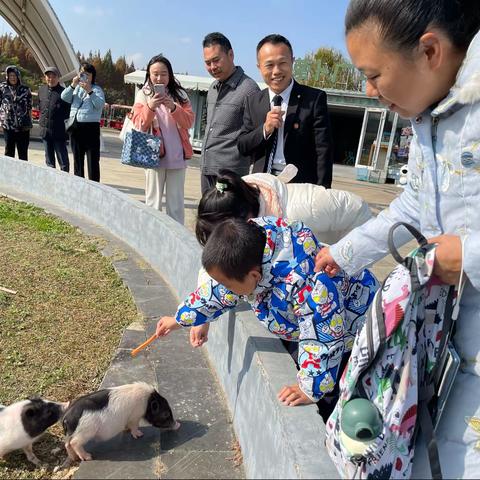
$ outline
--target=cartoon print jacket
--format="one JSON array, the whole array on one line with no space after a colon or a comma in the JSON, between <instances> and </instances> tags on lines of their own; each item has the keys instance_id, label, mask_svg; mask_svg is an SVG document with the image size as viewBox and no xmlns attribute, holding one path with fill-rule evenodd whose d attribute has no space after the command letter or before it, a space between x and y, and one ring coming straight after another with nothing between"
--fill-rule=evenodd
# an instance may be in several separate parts
<instances>
[{"instance_id":1,"label":"cartoon print jacket","mask_svg":"<svg viewBox=\"0 0 480 480\"><path fill-rule=\"evenodd\" d=\"M8 73L12 72L16 74L18 82L15 87L10 85L7 81L0 83L0 126L6 130L23 131L32 128L31 112L32 108L32 96L29 86L22 84L20 71L14 66L7 66L6 73L8 79Z\"/></svg>"},{"instance_id":2,"label":"cartoon print jacket","mask_svg":"<svg viewBox=\"0 0 480 480\"><path fill-rule=\"evenodd\" d=\"M315 401L332 391L336 383L343 354L351 350L356 332L363 323L365 314L378 287L376 278L367 269L352 278L342 272L332 279L324 273L314 273L314 260L320 246L310 229L301 222L288 223L284 220L271 217L262 217L252 220L265 230L267 238L263 257L262 277L255 291L247 297L243 297L251 306L256 316L270 332L286 340L299 342L298 366L298 383L303 392ZM211 278L195 290L179 307L176 314L176 322L185 327L201 325L216 318L237 305L241 298Z\"/></svg>"}]
</instances>

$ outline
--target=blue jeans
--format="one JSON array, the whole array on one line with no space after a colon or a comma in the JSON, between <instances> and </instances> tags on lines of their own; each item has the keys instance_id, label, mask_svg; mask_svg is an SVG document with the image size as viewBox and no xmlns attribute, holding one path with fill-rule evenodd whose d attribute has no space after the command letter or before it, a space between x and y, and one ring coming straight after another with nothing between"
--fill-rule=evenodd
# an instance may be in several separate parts
<instances>
[{"instance_id":1,"label":"blue jeans","mask_svg":"<svg viewBox=\"0 0 480 480\"><path fill-rule=\"evenodd\" d=\"M47 166L54 168L56 167L55 158L55 153L59 164L62 171L69 172L69 162L68 153L66 145L66 140L58 139L52 139L48 138L43 140L45 151L46 162Z\"/></svg>"}]
</instances>

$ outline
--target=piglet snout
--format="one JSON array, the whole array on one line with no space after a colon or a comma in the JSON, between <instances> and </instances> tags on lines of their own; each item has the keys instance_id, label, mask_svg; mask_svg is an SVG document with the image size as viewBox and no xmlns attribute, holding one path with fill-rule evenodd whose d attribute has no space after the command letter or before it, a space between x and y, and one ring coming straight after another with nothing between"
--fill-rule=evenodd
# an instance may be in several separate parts
<instances>
[{"instance_id":1,"label":"piglet snout","mask_svg":"<svg viewBox=\"0 0 480 480\"><path fill-rule=\"evenodd\" d=\"M175 422L173 426L172 426L171 430L175 431L179 429L181 425L180 422L176 421Z\"/></svg>"}]
</instances>

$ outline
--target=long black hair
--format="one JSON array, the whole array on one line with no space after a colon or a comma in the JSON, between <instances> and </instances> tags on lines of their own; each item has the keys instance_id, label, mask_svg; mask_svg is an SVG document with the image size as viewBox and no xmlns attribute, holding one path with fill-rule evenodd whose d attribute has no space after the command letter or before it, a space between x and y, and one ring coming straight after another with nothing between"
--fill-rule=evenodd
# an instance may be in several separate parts
<instances>
[{"instance_id":1,"label":"long black hair","mask_svg":"<svg viewBox=\"0 0 480 480\"><path fill-rule=\"evenodd\" d=\"M381 38L391 47L399 51L410 52L416 47L421 36L430 28L438 28L446 34L454 46L465 52L473 38L480 28L480 5L478 0L350 0L345 19L345 30L347 35L353 29L358 28L370 21L379 26Z\"/></svg>"},{"instance_id":2,"label":"long black hair","mask_svg":"<svg viewBox=\"0 0 480 480\"><path fill-rule=\"evenodd\" d=\"M153 84L150 78L150 68L153 64L157 63L161 63L166 66L169 76L169 81L166 87L169 93L175 101L181 104L188 102L186 92L174 75L172 66L170 62L167 58L162 55L157 55L152 57L148 63L146 70L145 84L144 88L145 94L152 96L154 95Z\"/></svg>"},{"instance_id":3,"label":"long black hair","mask_svg":"<svg viewBox=\"0 0 480 480\"><path fill-rule=\"evenodd\" d=\"M258 216L260 206L259 199L260 192L257 187L248 184L237 174L229 170L221 170L216 180L216 185L208 190L202 197L199 203L195 231L198 242L204 246L216 225L225 219L232 218L246 219Z\"/></svg>"}]
</instances>

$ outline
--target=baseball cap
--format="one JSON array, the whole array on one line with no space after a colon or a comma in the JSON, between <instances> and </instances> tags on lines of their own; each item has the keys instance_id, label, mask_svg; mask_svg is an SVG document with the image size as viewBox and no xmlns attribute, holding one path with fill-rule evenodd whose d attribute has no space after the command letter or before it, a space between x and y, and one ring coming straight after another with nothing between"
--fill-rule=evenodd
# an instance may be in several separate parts
<instances>
[{"instance_id":1,"label":"baseball cap","mask_svg":"<svg viewBox=\"0 0 480 480\"><path fill-rule=\"evenodd\" d=\"M60 76L60 74L59 70L55 67L46 67L43 73L46 74L49 72L53 73L58 76Z\"/></svg>"}]
</instances>

